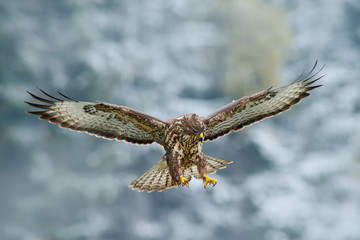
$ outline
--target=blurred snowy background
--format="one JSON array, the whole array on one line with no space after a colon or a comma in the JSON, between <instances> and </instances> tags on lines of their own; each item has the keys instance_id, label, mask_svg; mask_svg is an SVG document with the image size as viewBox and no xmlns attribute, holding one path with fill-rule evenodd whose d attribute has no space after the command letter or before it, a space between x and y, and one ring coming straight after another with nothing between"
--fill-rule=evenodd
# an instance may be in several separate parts
<instances>
[{"instance_id":1,"label":"blurred snowy background","mask_svg":"<svg viewBox=\"0 0 360 240\"><path fill-rule=\"evenodd\" d=\"M202 0L62 0L1 0L0 8L0 240L45 240L180 239L185 240L196 239L309 240L353 240L360 239L360 173L359 168L360 54L360 0L244 0L240 1ZM90 101L100 100L129 106L163 119L171 118L189 112L195 112L204 116L233 99L262 90L272 85L276 86L291 82L304 70L310 70L317 58L326 75L320 82L325 85L290 111L210 143L205 143L204 149L207 154L234 161L229 167L217 172L218 186L203 190L201 181L192 180L189 188L179 188L149 194L132 191L127 185L161 158L163 151L159 145L137 146L122 142L109 141L61 129L26 114L24 110L31 110L22 102L30 100L26 90L38 93L37 86L53 94L58 90L79 100Z\"/></svg>"}]
</instances>

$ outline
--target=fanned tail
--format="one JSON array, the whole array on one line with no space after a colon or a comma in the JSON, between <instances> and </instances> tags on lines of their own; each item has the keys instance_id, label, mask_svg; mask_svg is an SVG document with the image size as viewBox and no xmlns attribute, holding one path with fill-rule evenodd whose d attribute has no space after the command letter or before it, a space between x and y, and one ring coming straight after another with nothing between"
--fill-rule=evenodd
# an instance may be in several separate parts
<instances>
[{"instance_id":1,"label":"fanned tail","mask_svg":"<svg viewBox=\"0 0 360 240\"><path fill-rule=\"evenodd\" d=\"M212 173L216 173L217 169L221 169L226 167L226 164L230 164L234 161L225 160L214 157L207 155L205 155L205 158L207 162L207 173L214 174Z\"/></svg>"},{"instance_id":2,"label":"fanned tail","mask_svg":"<svg viewBox=\"0 0 360 240\"><path fill-rule=\"evenodd\" d=\"M129 185L133 190L137 190L140 192L146 191L150 193L156 189L159 192L163 191L166 188L171 188L179 186L179 185L173 182L171 177L165 156L162 159L147 171L135 180ZM225 168L227 163L228 164L232 163L232 161L225 160L206 155L205 154L205 158L207 162L207 173L215 173L218 169ZM182 167L183 174L186 179L190 182L192 176L198 179L204 178L199 174L196 163L187 168Z\"/></svg>"},{"instance_id":3,"label":"fanned tail","mask_svg":"<svg viewBox=\"0 0 360 240\"><path fill-rule=\"evenodd\" d=\"M147 171L139 177L132 182L129 186L130 188L131 186L133 190L139 190L137 191L142 192L146 190L150 193L156 189L159 192L163 191L165 188L169 188L176 187L177 185L173 183L170 175L168 166L165 157L165 155L162 159Z\"/></svg>"}]
</instances>

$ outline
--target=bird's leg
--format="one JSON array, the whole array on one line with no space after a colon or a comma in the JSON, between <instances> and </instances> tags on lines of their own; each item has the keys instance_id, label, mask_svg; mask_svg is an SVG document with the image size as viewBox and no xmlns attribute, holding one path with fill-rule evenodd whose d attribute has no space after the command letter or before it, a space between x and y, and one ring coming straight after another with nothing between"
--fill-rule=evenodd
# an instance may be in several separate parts
<instances>
[{"instance_id":1,"label":"bird's leg","mask_svg":"<svg viewBox=\"0 0 360 240\"><path fill-rule=\"evenodd\" d=\"M184 185L188 187L189 187L189 184L187 179L181 175L180 177L181 179L181 185L184 186Z\"/></svg>"},{"instance_id":2,"label":"bird's leg","mask_svg":"<svg viewBox=\"0 0 360 240\"><path fill-rule=\"evenodd\" d=\"M189 186L188 180L183 176L183 172L182 172L180 164L181 156L178 152L174 151L173 151L168 154L167 155L167 161L169 168L169 170L173 183L177 185L188 186Z\"/></svg>"},{"instance_id":3,"label":"bird's leg","mask_svg":"<svg viewBox=\"0 0 360 240\"><path fill-rule=\"evenodd\" d=\"M205 174L203 175L204 187L205 189L207 185L209 184L211 185L212 183L213 187L217 184L217 180L215 179L213 179L209 177Z\"/></svg>"},{"instance_id":4,"label":"bird's leg","mask_svg":"<svg viewBox=\"0 0 360 240\"><path fill-rule=\"evenodd\" d=\"M206 188L208 184L215 186L217 182L217 180L211 178L206 175L207 163L204 155L202 151L199 155L199 157L198 161L197 166L200 176L204 177L203 178L204 184L204 188Z\"/></svg>"}]
</instances>

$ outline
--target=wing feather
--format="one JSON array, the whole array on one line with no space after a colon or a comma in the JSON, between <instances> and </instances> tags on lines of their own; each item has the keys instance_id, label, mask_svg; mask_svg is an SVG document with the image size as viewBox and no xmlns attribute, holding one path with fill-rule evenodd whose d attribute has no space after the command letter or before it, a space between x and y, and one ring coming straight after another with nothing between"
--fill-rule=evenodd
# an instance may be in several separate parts
<instances>
[{"instance_id":1,"label":"wing feather","mask_svg":"<svg viewBox=\"0 0 360 240\"><path fill-rule=\"evenodd\" d=\"M309 73L300 75L297 80L290 84L282 87L276 88L271 87L265 90L255 94L241 98L226 105L216 111L204 119L204 123L206 124L205 136L205 140L213 140L230 132L239 130L246 126L250 125L265 118L273 116L289 109L296 104L302 99L310 95L308 92L323 85L311 85L324 76L317 77L322 68L315 72L317 61Z\"/></svg>"},{"instance_id":2,"label":"wing feather","mask_svg":"<svg viewBox=\"0 0 360 240\"><path fill-rule=\"evenodd\" d=\"M49 122L57 124L61 127L77 131L83 131L90 134L109 139L124 140L132 143L145 144L156 142L162 145L164 142L164 131L166 126L165 122L141 112L124 106L119 106L106 103L101 103L83 102L75 100L61 93L58 94L66 99L61 99L53 96L40 89L41 92L51 99L46 99L35 95L29 92L30 96L39 101L46 104L41 104L25 102L31 106L39 109L43 109L46 111L29 111L30 114L38 115L40 119L48 120Z\"/></svg>"}]
</instances>

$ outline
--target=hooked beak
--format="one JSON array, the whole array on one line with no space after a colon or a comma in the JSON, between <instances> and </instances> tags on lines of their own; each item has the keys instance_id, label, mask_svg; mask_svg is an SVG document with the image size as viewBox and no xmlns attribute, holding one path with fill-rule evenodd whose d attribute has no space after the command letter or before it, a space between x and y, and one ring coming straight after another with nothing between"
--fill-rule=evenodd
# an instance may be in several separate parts
<instances>
[{"instance_id":1,"label":"hooked beak","mask_svg":"<svg viewBox=\"0 0 360 240\"><path fill-rule=\"evenodd\" d=\"M200 141L203 142L204 140L204 134L202 133L200 133L199 136Z\"/></svg>"}]
</instances>

